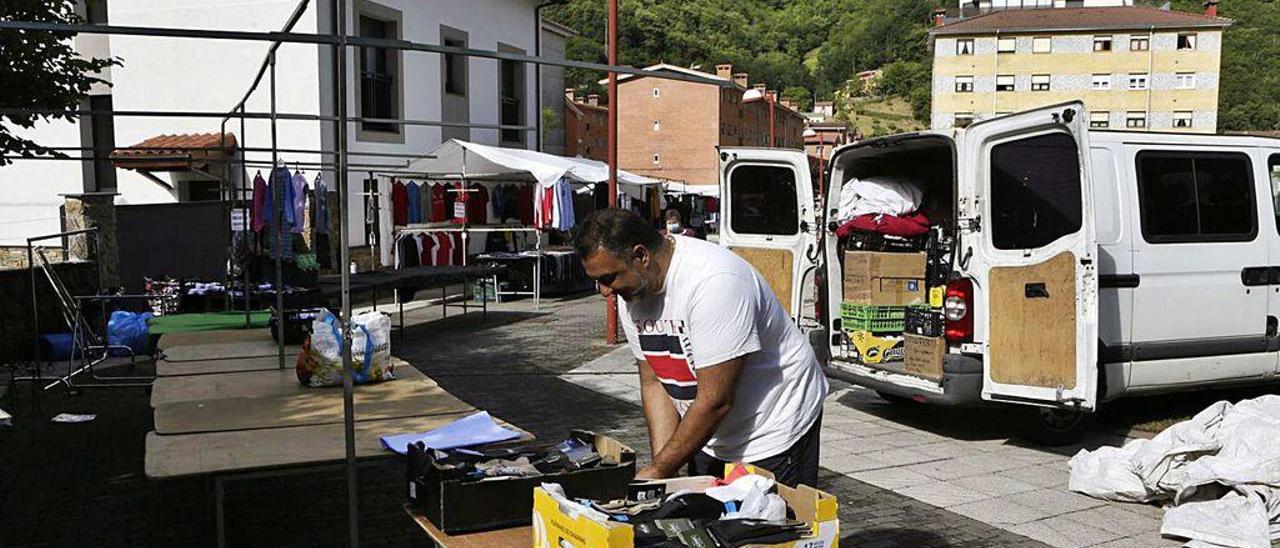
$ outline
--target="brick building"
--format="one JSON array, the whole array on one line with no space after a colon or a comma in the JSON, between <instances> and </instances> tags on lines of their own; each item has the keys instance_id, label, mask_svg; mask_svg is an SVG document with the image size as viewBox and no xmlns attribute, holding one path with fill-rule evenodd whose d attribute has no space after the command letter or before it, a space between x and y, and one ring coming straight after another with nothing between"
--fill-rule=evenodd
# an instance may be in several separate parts
<instances>
[{"instance_id":1,"label":"brick building","mask_svg":"<svg viewBox=\"0 0 1280 548\"><path fill-rule=\"evenodd\" d=\"M572 157L577 156L602 161L607 161L608 107L600 105L598 95L588 95L585 101L578 99L570 88L565 90L565 102L564 133L565 155Z\"/></svg>"},{"instance_id":2,"label":"brick building","mask_svg":"<svg viewBox=\"0 0 1280 548\"><path fill-rule=\"evenodd\" d=\"M717 65L715 74L664 64L649 66L647 70L676 72L704 77L716 83L705 83L658 79L632 75L619 76L618 162L620 168L642 175L700 185L718 185L717 146L771 146L802 149L805 118L796 109L779 101L776 93L762 85L748 87L748 74L733 72L731 64Z\"/></svg>"}]
</instances>

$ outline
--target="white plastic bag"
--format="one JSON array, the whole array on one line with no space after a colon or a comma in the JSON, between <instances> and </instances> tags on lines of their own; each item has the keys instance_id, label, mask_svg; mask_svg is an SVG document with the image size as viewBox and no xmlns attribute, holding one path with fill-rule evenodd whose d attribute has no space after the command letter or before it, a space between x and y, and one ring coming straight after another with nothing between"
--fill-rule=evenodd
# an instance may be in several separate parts
<instances>
[{"instance_id":1,"label":"white plastic bag","mask_svg":"<svg viewBox=\"0 0 1280 548\"><path fill-rule=\"evenodd\" d=\"M353 317L352 348L353 379L356 384L384 381L395 378L390 355L390 336L391 324L388 315L378 312L369 312ZM338 318L325 309L313 322L311 336L299 356L296 370L299 379L304 385L316 387L342 385L342 373L341 329Z\"/></svg>"},{"instance_id":2,"label":"white plastic bag","mask_svg":"<svg viewBox=\"0 0 1280 548\"><path fill-rule=\"evenodd\" d=\"M841 189L837 219L841 223L863 215L887 215L903 216L917 211L923 203L924 191L920 186L913 182L890 177L873 177L864 179L852 178L843 184Z\"/></svg>"}]
</instances>

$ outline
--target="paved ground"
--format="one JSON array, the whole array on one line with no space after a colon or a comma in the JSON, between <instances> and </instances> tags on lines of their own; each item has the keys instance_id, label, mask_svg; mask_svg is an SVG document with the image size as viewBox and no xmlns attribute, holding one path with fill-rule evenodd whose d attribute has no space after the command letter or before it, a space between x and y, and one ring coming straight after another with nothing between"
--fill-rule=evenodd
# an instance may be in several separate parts
<instances>
[{"instance_id":1,"label":"paved ground","mask_svg":"<svg viewBox=\"0 0 1280 548\"><path fill-rule=\"evenodd\" d=\"M1012 445L983 431L982 416L941 415L889 406L871 395L842 386L827 401L820 487L839 497L843 541L849 546L1035 546L1033 538L1064 546L1063 538L1134 545L1133 534L1149 531L1158 513L1114 509L1065 492L1065 457ZM0 428L0 546L211 546L212 494L208 479L152 481L143 477L143 436L153 425L144 389L88 390L75 398L58 389L35 402L24 388L0 400L0 406L13 414L13 426ZM647 439L630 374L621 372L618 357L592 362L614 350L602 344L601 300L590 298L546 303L543 311L531 311L526 303L496 306L483 320L478 313L439 319L439 308L410 309L406 334L394 350L461 398L544 438L562 437L572 427L611 433L647 455ZM345 486L340 472L232 483L226 502L231 546L340 546L345 544ZM419 546L427 543L414 524L401 514L403 468L397 461L361 469L362 540L366 546ZM51 424L48 418L60 412L97 413L96 421L82 424Z\"/></svg>"}]
</instances>

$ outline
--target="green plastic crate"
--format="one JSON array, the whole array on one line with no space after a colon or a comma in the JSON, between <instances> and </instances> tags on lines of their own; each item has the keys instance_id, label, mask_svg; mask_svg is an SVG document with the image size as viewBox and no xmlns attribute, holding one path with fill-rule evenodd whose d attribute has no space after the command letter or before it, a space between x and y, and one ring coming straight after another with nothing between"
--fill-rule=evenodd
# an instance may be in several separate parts
<instances>
[{"instance_id":1,"label":"green plastic crate","mask_svg":"<svg viewBox=\"0 0 1280 548\"><path fill-rule=\"evenodd\" d=\"M905 328L906 310L913 308L924 309L928 305L900 306L879 306L842 303L841 307L842 327L846 332L865 331L875 333L901 333Z\"/></svg>"}]
</instances>

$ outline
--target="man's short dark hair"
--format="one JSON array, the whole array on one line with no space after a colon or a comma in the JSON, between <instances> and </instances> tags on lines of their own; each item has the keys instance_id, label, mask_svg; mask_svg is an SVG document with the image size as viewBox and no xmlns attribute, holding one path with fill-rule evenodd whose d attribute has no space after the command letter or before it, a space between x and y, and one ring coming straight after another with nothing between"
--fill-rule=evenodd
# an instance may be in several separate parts
<instances>
[{"instance_id":1,"label":"man's short dark hair","mask_svg":"<svg viewBox=\"0 0 1280 548\"><path fill-rule=\"evenodd\" d=\"M580 259L584 260L601 249L620 256L629 256L634 246L641 245L652 251L659 249L664 241L660 233L639 215L632 211L615 208L595 210L584 218L574 232L574 245Z\"/></svg>"}]
</instances>

